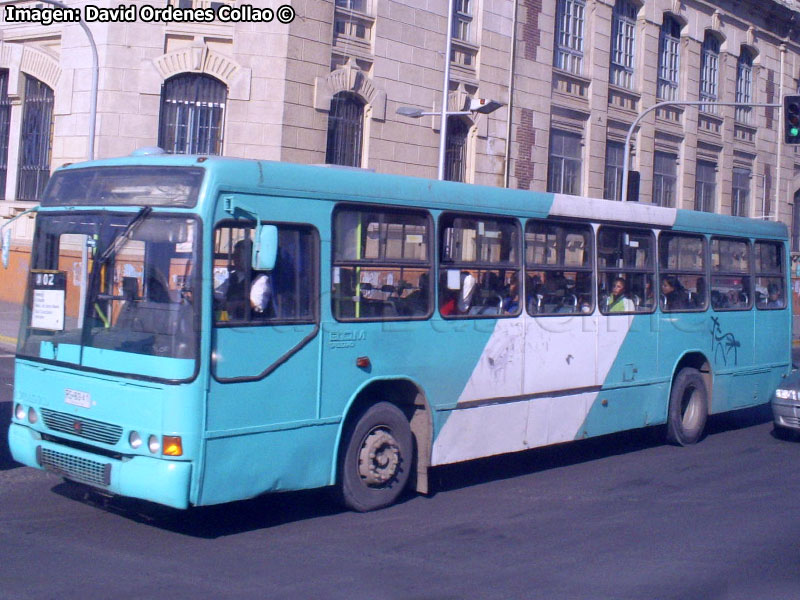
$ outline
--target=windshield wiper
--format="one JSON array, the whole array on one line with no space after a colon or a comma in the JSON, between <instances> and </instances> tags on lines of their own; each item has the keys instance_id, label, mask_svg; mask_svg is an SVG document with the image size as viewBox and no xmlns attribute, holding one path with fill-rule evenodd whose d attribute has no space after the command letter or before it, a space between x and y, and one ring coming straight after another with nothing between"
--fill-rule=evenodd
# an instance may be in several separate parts
<instances>
[{"instance_id":1,"label":"windshield wiper","mask_svg":"<svg viewBox=\"0 0 800 600\"><path fill-rule=\"evenodd\" d=\"M103 251L96 259L96 264L92 271L89 283L89 295L93 298L100 299L100 294L98 289L100 282L99 274L103 266L130 238L139 226L152 211L152 207L146 206L141 208L138 212L125 227L125 228ZM110 321L109 317L105 315L98 303L94 300L93 305L97 315L101 320L107 330L110 326ZM89 332L85 320L82 334L81 351L83 353L83 348L87 343Z\"/></svg>"},{"instance_id":2,"label":"windshield wiper","mask_svg":"<svg viewBox=\"0 0 800 600\"><path fill-rule=\"evenodd\" d=\"M105 264L112 255L113 255L126 243L148 215L152 212L152 207L146 206L141 208L134 218L129 222L125 228L105 250L100 255L97 259L99 265Z\"/></svg>"}]
</instances>

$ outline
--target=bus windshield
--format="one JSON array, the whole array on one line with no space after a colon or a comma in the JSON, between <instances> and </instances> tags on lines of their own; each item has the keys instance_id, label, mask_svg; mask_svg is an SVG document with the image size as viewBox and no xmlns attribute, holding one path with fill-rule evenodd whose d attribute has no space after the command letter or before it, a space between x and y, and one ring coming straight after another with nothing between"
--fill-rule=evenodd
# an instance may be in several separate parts
<instances>
[{"instance_id":1,"label":"bus windshield","mask_svg":"<svg viewBox=\"0 0 800 600\"><path fill-rule=\"evenodd\" d=\"M155 214L147 207L133 213L39 214L24 316L17 351L20 356L68 363L98 369L168 379L188 379L194 374L197 344L196 309L197 221L183 216Z\"/></svg>"}]
</instances>

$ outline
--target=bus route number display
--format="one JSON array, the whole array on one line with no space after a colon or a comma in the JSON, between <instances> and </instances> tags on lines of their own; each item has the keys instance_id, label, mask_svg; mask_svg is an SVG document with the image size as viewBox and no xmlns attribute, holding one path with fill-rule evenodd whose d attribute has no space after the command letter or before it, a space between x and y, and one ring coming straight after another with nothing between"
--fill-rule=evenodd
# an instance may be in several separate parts
<instances>
[{"instance_id":1,"label":"bus route number display","mask_svg":"<svg viewBox=\"0 0 800 600\"><path fill-rule=\"evenodd\" d=\"M66 279L66 272L60 271L32 271L31 275L32 279L31 286L33 297L31 319L31 327L37 329L60 331L64 330Z\"/></svg>"}]
</instances>

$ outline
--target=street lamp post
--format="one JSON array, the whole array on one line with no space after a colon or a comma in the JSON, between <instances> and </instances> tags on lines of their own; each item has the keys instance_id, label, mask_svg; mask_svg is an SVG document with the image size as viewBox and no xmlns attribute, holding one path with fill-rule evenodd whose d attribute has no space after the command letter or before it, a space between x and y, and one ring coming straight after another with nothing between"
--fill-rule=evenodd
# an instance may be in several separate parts
<instances>
[{"instance_id":1,"label":"street lamp post","mask_svg":"<svg viewBox=\"0 0 800 600\"><path fill-rule=\"evenodd\" d=\"M395 110L397 114L413 118L419 118L425 116L434 116L439 115L441 120L440 127L440 137L438 163L438 180L444 180L448 121L448 116L471 115L476 112L487 114L493 112L502 106L502 103L488 99L471 99L469 110L459 111L447 111L448 104L453 23L454 5L454 0L448 0L448 11L444 69L440 112L426 112L418 108L402 106Z\"/></svg>"},{"instance_id":2,"label":"street lamp post","mask_svg":"<svg viewBox=\"0 0 800 600\"><path fill-rule=\"evenodd\" d=\"M470 100L470 105L468 110L456 111L449 111L445 110L441 112L424 111L418 108L403 106L397 108L396 114L412 118L420 118L424 116L434 116L441 115L442 123L440 131L440 145L438 171L438 180L444 180L445 168L446 146L446 121L449 116L461 116L474 115L475 113L484 114L490 114L504 105L496 100L481 98L475 98Z\"/></svg>"},{"instance_id":3,"label":"street lamp post","mask_svg":"<svg viewBox=\"0 0 800 600\"><path fill-rule=\"evenodd\" d=\"M626 137L623 155L623 174L621 186L621 199L624 203L628 201L628 184L630 165L630 150L632 137L636 128L643 118L651 112L660 108L668 106L723 106L746 107L759 107L782 108L782 104L776 103L751 103L729 102L703 101L663 101L655 104L642 111L629 127Z\"/></svg>"},{"instance_id":4,"label":"street lamp post","mask_svg":"<svg viewBox=\"0 0 800 600\"><path fill-rule=\"evenodd\" d=\"M447 132L448 121L447 117L449 116L447 108L448 104L450 75L450 68L452 45L452 37L454 4L455 0L451 0L447 3L448 7L448 12L446 38L446 46L444 54L444 63L441 108L440 138L438 164L438 180L444 180Z\"/></svg>"}]
</instances>

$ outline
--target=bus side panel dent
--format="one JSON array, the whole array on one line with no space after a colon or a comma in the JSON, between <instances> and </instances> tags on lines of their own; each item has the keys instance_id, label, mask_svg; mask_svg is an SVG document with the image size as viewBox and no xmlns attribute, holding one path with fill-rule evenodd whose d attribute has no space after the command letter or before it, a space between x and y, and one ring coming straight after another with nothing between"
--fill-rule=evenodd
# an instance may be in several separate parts
<instances>
[{"instance_id":1,"label":"bus side panel dent","mask_svg":"<svg viewBox=\"0 0 800 600\"><path fill-rule=\"evenodd\" d=\"M241 435L208 439L205 445L205 468L217 474L212 485L205 481L200 496L199 505L209 505L254 497L266 492L286 491L322 487L330 483L330 457L335 455L335 441L338 427L337 423L326 424L249 434L247 443L248 451L246 457L242 453Z\"/></svg>"}]
</instances>

